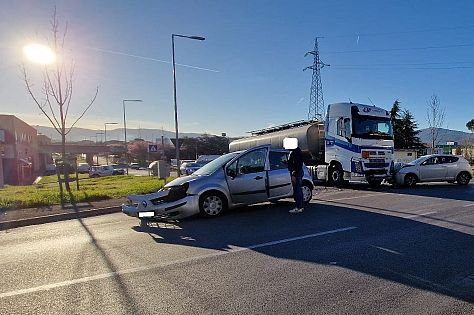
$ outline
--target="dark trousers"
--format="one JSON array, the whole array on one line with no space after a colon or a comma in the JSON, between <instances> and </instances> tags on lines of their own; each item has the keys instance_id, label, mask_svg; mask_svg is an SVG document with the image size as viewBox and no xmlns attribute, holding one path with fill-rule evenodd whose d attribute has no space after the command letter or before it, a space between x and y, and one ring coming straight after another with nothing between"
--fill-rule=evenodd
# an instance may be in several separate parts
<instances>
[{"instance_id":1,"label":"dark trousers","mask_svg":"<svg viewBox=\"0 0 474 315\"><path fill-rule=\"evenodd\" d=\"M294 181L292 181L294 194L294 198L296 203L296 207L299 209L303 208L303 201L302 182L303 174L298 174L295 176L296 180Z\"/></svg>"}]
</instances>

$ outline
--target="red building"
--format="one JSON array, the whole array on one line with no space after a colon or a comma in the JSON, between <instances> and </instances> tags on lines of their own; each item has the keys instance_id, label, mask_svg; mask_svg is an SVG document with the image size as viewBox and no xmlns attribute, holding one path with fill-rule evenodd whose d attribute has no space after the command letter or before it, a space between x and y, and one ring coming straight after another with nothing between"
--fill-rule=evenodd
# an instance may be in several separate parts
<instances>
[{"instance_id":1,"label":"red building","mask_svg":"<svg viewBox=\"0 0 474 315\"><path fill-rule=\"evenodd\" d=\"M49 141L43 136L38 136L37 130L13 115L0 115L0 152L3 168L3 180L5 184L16 185L21 185L30 184L34 181L35 177L43 171L48 159L44 154L40 154L38 148L39 144Z\"/></svg>"}]
</instances>

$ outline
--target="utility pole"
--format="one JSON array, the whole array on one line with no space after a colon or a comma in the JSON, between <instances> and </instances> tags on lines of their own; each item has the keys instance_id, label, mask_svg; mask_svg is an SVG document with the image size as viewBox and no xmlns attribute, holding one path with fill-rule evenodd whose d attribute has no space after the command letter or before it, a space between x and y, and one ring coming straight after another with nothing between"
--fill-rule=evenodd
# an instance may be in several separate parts
<instances>
[{"instance_id":1,"label":"utility pole","mask_svg":"<svg viewBox=\"0 0 474 315\"><path fill-rule=\"evenodd\" d=\"M322 37L315 37L315 43L314 50L306 53L305 56L309 55L313 55L313 65L307 67L302 70L312 69L312 81L310 93L310 102L308 114L308 119L314 119L322 121L325 110L322 87L320 70L326 66L331 66L328 64L326 64L321 61L319 56L318 39Z\"/></svg>"}]
</instances>

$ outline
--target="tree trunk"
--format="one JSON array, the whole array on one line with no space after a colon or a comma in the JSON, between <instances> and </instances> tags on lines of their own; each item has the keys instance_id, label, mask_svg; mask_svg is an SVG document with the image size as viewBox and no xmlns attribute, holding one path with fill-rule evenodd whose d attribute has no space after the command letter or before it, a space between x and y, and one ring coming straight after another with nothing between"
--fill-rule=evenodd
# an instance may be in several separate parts
<instances>
[{"instance_id":1,"label":"tree trunk","mask_svg":"<svg viewBox=\"0 0 474 315\"><path fill-rule=\"evenodd\" d=\"M63 133L61 136L62 138L62 148L61 146L62 152L63 167L64 173L64 179L66 191L70 194L71 192L71 190L69 182L69 165L66 158L66 136L64 132Z\"/></svg>"}]
</instances>

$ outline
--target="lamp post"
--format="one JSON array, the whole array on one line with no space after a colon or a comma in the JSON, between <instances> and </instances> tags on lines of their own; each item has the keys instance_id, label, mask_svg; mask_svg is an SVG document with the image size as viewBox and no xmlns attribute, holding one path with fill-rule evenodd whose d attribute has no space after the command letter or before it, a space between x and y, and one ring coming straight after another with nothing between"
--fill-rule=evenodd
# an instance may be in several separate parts
<instances>
[{"instance_id":1,"label":"lamp post","mask_svg":"<svg viewBox=\"0 0 474 315\"><path fill-rule=\"evenodd\" d=\"M127 164L126 171L127 176L129 173L129 160L127 144L127 134L126 123L126 119L125 102L144 102L140 99L124 99L123 102L123 115L124 133L124 139L126 160Z\"/></svg>"},{"instance_id":2,"label":"lamp post","mask_svg":"<svg viewBox=\"0 0 474 315\"><path fill-rule=\"evenodd\" d=\"M176 91L176 77L175 56L174 41L174 37L179 37L202 41L206 39L204 37L196 36L188 36L176 34L172 34L172 56L173 72L174 94L174 103L175 125L175 132L176 140L175 145L176 149L177 171L177 176L180 177L180 166L179 147L178 124L177 102Z\"/></svg>"},{"instance_id":3,"label":"lamp post","mask_svg":"<svg viewBox=\"0 0 474 315\"><path fill-rule=\"evenodd\" d=\"M113 122L107 122L105 123L104 124L104 137L105 141L104 139L105 146L107 146L107 125L115 125L119 123ZM107 149L106 156L106 165L108 165L108 151Z\"/></svg>"}]
</instances>

